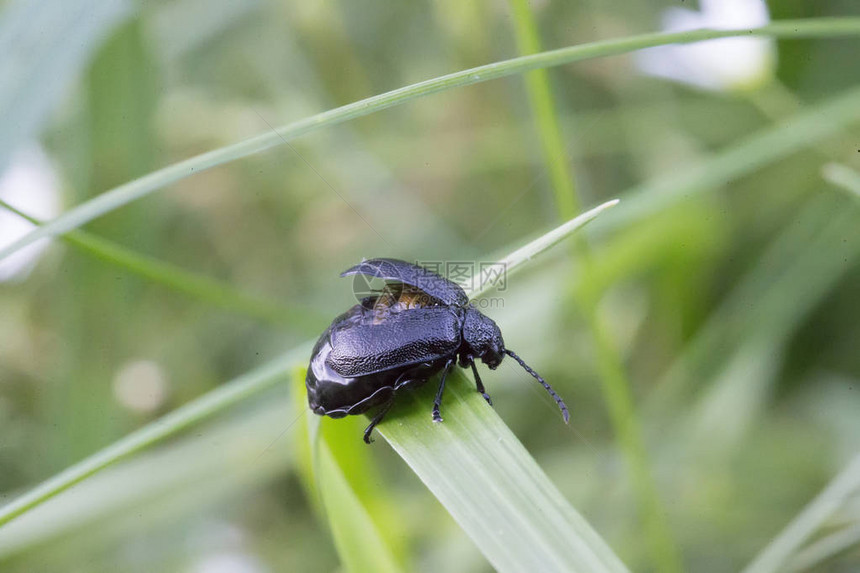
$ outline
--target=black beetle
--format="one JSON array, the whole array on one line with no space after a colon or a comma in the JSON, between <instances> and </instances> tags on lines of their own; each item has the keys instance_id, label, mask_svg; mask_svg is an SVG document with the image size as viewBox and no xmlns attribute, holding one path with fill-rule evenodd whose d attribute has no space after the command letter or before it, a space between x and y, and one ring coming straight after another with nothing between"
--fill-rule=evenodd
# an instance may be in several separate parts
<instances>
[{"instance_id":1,"label":"black beetle","mask_svg":"<svg viewBox=\"0 0 860 573\"><path fill-rule=\"evenodd\" d=\"M340 276L365 275L391 281L383 291L372 294L335 319L319 339L313 350L306 378L309 407L317 414L335 418L364 413L376 406L382 407L364 431L364 442L370 443L372 430L383 418L391 406L398 390L423 384L438 371L442 373L432 412L433 422L441 422L440 407L447 374L458 359L460 367L472 369L477 389L491 406L492 401L486 392L474 362L477 357L491 369L497 368L506 353L514 359L548 391L560 408L565 422L570 421L566 405L549 384L512 351L506 348L498 325L473 306L460 286L420 266L396 259L377 258L365 261L343 272Z\"/></svg>"}]
</instances>

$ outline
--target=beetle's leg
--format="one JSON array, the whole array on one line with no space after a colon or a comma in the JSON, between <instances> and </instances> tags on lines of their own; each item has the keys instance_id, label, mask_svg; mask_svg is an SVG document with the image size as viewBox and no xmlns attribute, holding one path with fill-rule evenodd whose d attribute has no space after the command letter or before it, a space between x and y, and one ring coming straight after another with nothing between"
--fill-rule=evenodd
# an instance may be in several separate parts
<instances>
[{"instance_id":1,"label":"beetle's leg","mask_svg":"<svg viewBox=\"0 0 860 573\"><path fill-rule=\"evenodd\" d=\"M470 354L466 354L461 352L459 356L459 363L460 367L464 368L468 367L469 363L473 361L473 356Z\"/></svg>"},{"instance_id":2,"label":"beetle's leg","mask_svg":"<svg viewBox=\"0 0 860 573\"><path fill-rule=\"evenodd\" d=\"M493 403L490 397L486 392L484 386L480 377L476 366L473 359L470 358L469 363L473 372L478 393L481 393L484 398L491 407Z\"/></svg>"},{"instance_id":3,"label":"beetle's leg","mask_svg":"<svg viewBox=\"0 0 860 573\"><path fill-rule=\"evenodd\" d=\"M442 422L442 418L440 412L440 407L445 385L446 378L454 362L454 359L450 359L446 364L442 372L439 388L435 397L432 415L433 422Z\"/></svg>"},{"instance_id":4,"label":"beetle's leg","mask_svg":"<svg viewBox=\"0 0 860 573\"><path fill-rule=\"evenodd\" d=\"M371 438L371 434L376 425L380 423L393 404L393 398L384 404L379 412L371 421L364 431L364 441L367 445L375 441Z\"/></svg>"}]
</instances>

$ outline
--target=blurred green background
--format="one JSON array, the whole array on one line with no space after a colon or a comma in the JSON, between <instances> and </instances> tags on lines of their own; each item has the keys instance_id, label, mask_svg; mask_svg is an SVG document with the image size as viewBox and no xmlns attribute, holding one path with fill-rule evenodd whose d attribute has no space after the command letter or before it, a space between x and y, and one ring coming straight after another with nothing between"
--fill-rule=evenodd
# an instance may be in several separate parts
<instances>
[{"instance_id":1,"label":"blurred green background","mask_svg":"<svg viewBox=\"0 0 860 573\"><path fill-rule=\"evenodd\" d=\"M584 207L628 195L643 208L588 232L595 258L586 277L564 247L547 254L508 282L501 307L488 311L515 350L556 387L572 409L571 428L561 425L551 400L514 368L484 376L498 411L561 490L635 572L651 567L635 501L604 404L591 340L572 293L597 293L631 382L665 514L688 571L735 571L751 560L858 451L860 441L860 198L822 179L822 166L834 162L860 169L860 124L826 106L853 90L853 106L860 108L860 40L775 41L754 74L704 87L650 76L634 56L593 60L549 70L561 131ZM338 273L365 257L392 256L410 260L488 261L561 223L522 76L444 92L320 132L191 177L86 225L86 231L235 289L214 304L130 272L56 240L27 272L17 272L0 283L0 498L5 501L152 420L268 360L313 339L355 299ZM510 6L505 1L380 3L181 0L143 3L15 0L0 4L0 159L6 174L17 167L33 177L0 182L0 198L24 210L31 186L48 186L63 210L176 161L244 139L330 108L438 75L519 55ZM292 411L287 383L102 474L0 530L0 567L4 571L249 572L338 570L338 558L327 531L302 492L291 448ZM369 449L378 470L376 495L397 505L410 570L488 571L490 566L439 504L382 439ZM714 4L667 0L532 2L544 49L661 30L669 8L702 9ZM860 15L853 0L793 1L771 4L772 19ZM825 138L775 131L774 140L755 138L790 125L799 114L838 125ZM860 569L860 548L850 545L812 564L817 572ZM824 532L858 531L860 497L835 513ZM793 136L798 148L757 164L756 155ZM676 185L678 198L649 205L650 194ZM688 63L707 73L706 60Z\"/></svg>"}]
</instances>

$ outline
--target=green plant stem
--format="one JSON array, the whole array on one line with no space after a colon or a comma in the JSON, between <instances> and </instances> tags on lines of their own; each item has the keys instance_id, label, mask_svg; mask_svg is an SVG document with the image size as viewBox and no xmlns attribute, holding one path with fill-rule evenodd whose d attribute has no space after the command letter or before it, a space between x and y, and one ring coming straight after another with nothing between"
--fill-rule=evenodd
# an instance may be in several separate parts
<instances>
[{"instance_id":1,"label":"green plant stem","mask_svg":"<svg viewBox=\"0 0 860 573\"><path fill-rule=\"evenodd\" d=\"M728 30L699 30L669 33L654 33L563 48L484 65L424 81L351 103L298 121L246 140L189 158L112 189L72 209L0 250L0 260L41 238L65 233L122 206L196 173L284 144L300 136L439 92L539 69L595 58L622 54L642 49L669 44L681 44L737 36L766 36L782 38L817 38L860 35L860 18L818 18L781 21L757 28Z\"/></svg>"},{"instance_id":2,"label":"green plant stem","mask_svg":"<svg viewBox=\"0 0 860 573\"><path fill-rule=\"evenodd\" d=\"M0 510L0 526L106 468L207 419L250 397L272 387L287 376L289 368L299 362L305 360L310 350L310 344L305 344L291 351L285 355L233 380L132 433L100 451L63 471L4 506Z\"/></svg>"},{"instance_id":3,"label":"green plant stem","mask_svg":"<svg viewBox=\"0 0 860 573\"><path fill-rule=\"evenodd\" d=\"M647 451L638 421L630 383L623 364L598 306L598 296L579 296L577 301L592 335L596 351L598 371L613 428L628 466L640 514L656 568L667 573L682 572L680 554L664 515L656 485L650 471ZM545 69L526 74L526 85L547 168L550 172L557 210L563 220L572 217L579 209L580 201L576 190L575 179L561 132L548 76ZM511 0L517 40L521 52L526 54L539 52L541 48L537 25L527 0ZM585 276L593 265L589 247L585 239L574 243L574 256L582 261Z\"/></svg>"},{"instance_id":4,"label":"green plant stem","mask_svg":"<svg viewBox=\"0 0 860 573\"><path fill-rule=\"evenodd\" d=\"M585 306L586 317L595 343L598 371L611 422L627 464L632 484L656 569L660 571L671 572L683 571L680 554L665 517L665 513L651 471L647 451L627 374L607 326L596 306Z\"/></svg>"},{"instance_id":5,"label":"green plant stem","mask_svg":"<svg viewBox=\"0 0 860 573\"><path fill-rule=\"evenodd\" d=\"M549 76L545 68L526 73L524 77L535 121L540 137L542 148L550 174L551 185L555 198L557 210L563 221L572 218L581 208L573 177L568 166L569 159L560 129L560 124L551 90ZM511 0L514 16L513 20L520 54L531 55L541 52L539 33L527 0Z\"/></svg>"},{"instance_id":6,"label":"green plant stem","mask_svg":"<svg viewBox=\"0 0 860 573\"><path fill-rule=\"evenodd\" d=\"M62 240L88 254L135 274L218 307L271 323L288 326L301 333L308 334L316 332L325 319L310 311L288 307L276 302L244 293L229 285L133 251L107 240L82 231L71 231L61 237ZM0 199L0 206L36 225L40 226L41 222Z\"/></svg>"}]
</instances>

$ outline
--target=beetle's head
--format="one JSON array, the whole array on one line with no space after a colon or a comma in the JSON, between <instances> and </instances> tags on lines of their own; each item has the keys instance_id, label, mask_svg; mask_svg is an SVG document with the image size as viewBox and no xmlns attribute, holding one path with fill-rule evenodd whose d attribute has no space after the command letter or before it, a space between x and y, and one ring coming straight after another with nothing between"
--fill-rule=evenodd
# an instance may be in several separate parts
<instances>
[{"instance_id":1,"label":"beetle's head","mask_svg":"<svg viewBox=\"0 0 860 573\"><path fill-rule=\"evenodd\" d=\"M499 328L495 322L474 308L470 307L466 310L462 332L466 352L478 358L491 369L495 369L501 362L505 351L504 342Z\"/></svg>"}]
</instances>

